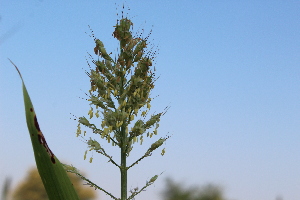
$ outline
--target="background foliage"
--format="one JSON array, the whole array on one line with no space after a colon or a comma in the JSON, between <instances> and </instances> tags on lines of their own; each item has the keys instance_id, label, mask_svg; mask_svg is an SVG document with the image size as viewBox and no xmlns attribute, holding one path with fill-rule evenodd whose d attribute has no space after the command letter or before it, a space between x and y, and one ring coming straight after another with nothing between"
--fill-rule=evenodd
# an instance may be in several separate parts
<instances>
[{"instance_id":1,"label":"background foliage","mask_svg":"<svg viewBox=\"0 0 300 200\"><path fill-rule=\"evenodd\" d=\"M190 187L186 187L181 183L175 182L171 179L166 179L166 185L162 193L163 200L225 200L222 189L219 186L211 184L208 184L201 187L194 187L196 186Z\"/></svg>"},{"instance_id":2,"label":"background foliage","mask_svg":"<svg viewBox=\"0 0 300 200\"><path fill-rule=\"evenodd\" d=\"M21 181L13 192L12 197L13 195L13 200L48 200L48 198L41 179L36 168L34 167L29 170L26 177ZM78 177L74 174L70 173L68 173L68 175L78 194L81 200L95 200L96 198L96 194L95 190L87 186L84 186L83 181Z\"/></svg>"}]
</instances>

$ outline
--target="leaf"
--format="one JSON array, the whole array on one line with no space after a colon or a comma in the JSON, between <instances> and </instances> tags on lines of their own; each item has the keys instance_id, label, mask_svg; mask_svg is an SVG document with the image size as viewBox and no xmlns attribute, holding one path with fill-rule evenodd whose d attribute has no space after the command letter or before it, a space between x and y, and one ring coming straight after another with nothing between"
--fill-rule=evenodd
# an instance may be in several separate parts
<instances>
[{"instance_id":1,"label":"leaf","mask_svg":"<svg viewBox=\"0 0 300 200\"><path fill-rule=\"evenodd\" d=\"M26 88L22 77L20 72L15 64L9 59L10 61L15 67L19 74L22 81L24 102L25 106L26 119L29 132L32 144L37 167L45 188L48 195L49 200L80 200L68 176L61 163L51 150L47 144L46 140L39 126L35 111Z\"/></svg>"}]
</instances>

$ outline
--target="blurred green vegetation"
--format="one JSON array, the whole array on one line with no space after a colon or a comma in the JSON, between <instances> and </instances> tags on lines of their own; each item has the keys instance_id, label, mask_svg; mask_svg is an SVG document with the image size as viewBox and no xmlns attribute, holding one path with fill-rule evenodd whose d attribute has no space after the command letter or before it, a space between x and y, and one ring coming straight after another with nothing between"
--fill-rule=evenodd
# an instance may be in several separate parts
<instances>
[{"instance_id":1,"label":"blurred green vegetation","mask_svg":"<svg viewBox=\"0 0 300 200\"><path fill-rule=\"evenodd\" d=\"M32 168L28 171L27 175L24 180L20 182L17 186L12 192L12 199L15 200L48 200L48 197L39 174L36 168ZM95 200L96 198L96 193L94 189L90 187L84 185L82 179L71 173L68 173L68 175L77 192L80 199L83 200Z\"/></svg>"},{"instance_id":2,"label":"blurred green vegetation","mask_svg":"<svg viewBox=\"0 0 300 200\"><path fill-rule=\"evenodd\" d=\"M11 180L10 178L6 178L4 182L3 187L1 193L1 200L6 200L8 199L9 189L10 191Z\"/></svg>"},{"instance_id":3,"label":"blurred green vegetation","mask_svg":"<svg viewBox=\"0 0 300 200\"><path fill-rule=\"evenodd\" d=\"M167 180L166 178L166 185L162 193L163 200L225 200L222 189L218 186L212 184L208 184L201 187L186 187L181 183L177 183L172 180L172 179L168 178Z\"/></svg>"}]
</instances>

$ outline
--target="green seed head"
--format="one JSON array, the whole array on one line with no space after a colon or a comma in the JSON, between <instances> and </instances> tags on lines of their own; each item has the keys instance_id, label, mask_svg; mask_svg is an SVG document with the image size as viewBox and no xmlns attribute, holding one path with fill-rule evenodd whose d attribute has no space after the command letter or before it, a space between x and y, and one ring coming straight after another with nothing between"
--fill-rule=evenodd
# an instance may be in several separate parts
<instances>
[{"instance_id":1,"label":"green seed head","mask_svg":"<svg viewBox=\"0 0 300 200\"><path fill-rule=\"evenodd\" d=\"M132 35L130 31L129 31L130 29L133 24L129 19L125 18L124 18L120 20L115 27L115 31L113 33L114 37L118 39L120 41L122 49L123 48L127 45L126 44L132 39Z\"/></svg>"}]
</instances>

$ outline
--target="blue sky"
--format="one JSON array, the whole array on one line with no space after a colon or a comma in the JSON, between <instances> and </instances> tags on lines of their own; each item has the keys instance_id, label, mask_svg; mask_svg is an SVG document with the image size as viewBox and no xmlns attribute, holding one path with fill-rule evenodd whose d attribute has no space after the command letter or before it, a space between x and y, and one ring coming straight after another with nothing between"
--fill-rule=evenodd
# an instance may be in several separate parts
<instances>
[{"instance_id":1,"label":"blue sky","mask_svg":"<svg viewBox=\"0 0 300 200\"><path fill-rule=\"evenodd\" d=\"M227 198L233 200L273 200L277 196L292 200L300 200L300 91L300 1L139 1L127 0L126 4L130 9L128 16L133 20L135 30L145 29L145 36L152 29L151 41L160 48L156 62L157 73L160 77L152 95L159 95L153 103L153 111L161 111L166 106L171 106L167 114L162 118L159 133L162 137L168 133L173 136L165 144L166 154L162 157L158 151L151 157L143 161L130 172L129 187L143 186L146 180L159 173L164 172L158 182L137 198L142 200L159 199L159 193L164 187L164 178L171 177L188 185L202 185L208 183L221 185ZM62 160L73 164L87 173L88 177L117 195L119 194L118 184L119 178L118 170L104 158L95 154L93 164L82 160L86 146L81 140L75 137L77 123L70 119L72 115L81 116L87 114L89 107L86 101L80 99L89 88L89 81L85 73L87 52L93 52L94 42L88 35L90 25L96 36L104 42L108 51L115 52L117 47L115 39L111 36L117 17L116 13L121 12L121 1L11 1L5 0L0 2L0 80L2 97L0 101L0 144L1 150L0 185L6 176L12 176L14 183L25 176L26 170L35 163L25 121L21 85L17 72L6 58L10 58L20 69L35 107L41 128L53 152ZM140 155L147 146L137 146L133 157ZM101 194L103 200L109 198ZM118 151L111 149L112 154Z\"/></svg>"}]
</instances>

